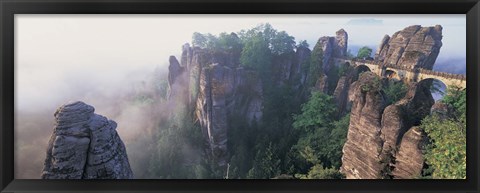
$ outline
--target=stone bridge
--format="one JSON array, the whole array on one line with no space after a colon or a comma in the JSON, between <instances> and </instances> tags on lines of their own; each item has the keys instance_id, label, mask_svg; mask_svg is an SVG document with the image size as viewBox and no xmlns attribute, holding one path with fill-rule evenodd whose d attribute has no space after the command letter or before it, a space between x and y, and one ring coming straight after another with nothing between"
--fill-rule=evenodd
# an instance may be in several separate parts
<instances>
[{"instance_id":1,"label":"stone bridge","mask_svg":"<svg viewBox=\"0 0 480 193\"><path fill-rule=\"evenodd\" d=\"M372 60L351 59L343 58L334 58L335 64L342 64L347 63L351 66L356 67L368 67L368 71L369 70L382 77L386 77L400 80L404 80L406 82L419 82L423 80L430 79L434 79L438 80L442 82L448 87L452 86L456 86L465 89L466 87L466 75L448 73L429 70L420 68L416 69L406 68L399 66L386 64L386 65L381 62Z\"/></svg>"}]
</instances>

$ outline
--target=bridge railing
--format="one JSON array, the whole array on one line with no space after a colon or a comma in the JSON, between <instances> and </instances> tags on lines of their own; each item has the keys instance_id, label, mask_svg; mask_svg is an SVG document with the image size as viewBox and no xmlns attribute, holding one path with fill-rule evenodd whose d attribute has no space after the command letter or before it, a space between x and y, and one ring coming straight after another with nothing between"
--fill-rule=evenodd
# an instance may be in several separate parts
<instances>
[{"instance_id":1,"label":"bridge railing","mask_svg":"<svg viewBox=\"0 0 480 193\"><path fill-rule=\"evenodd\" d=\"M466 80L466 76L461 74L457 74L442 72L436 71L420 68L411 69L411 68L401 66L392 64L385 64L381 61L375 60L367 60L356 58L351 59L344 57L339 57L339 59L347 60L355 62L359 62L368 64L372 65L376 65L387 68L391 68L399 70L403 70L416 73L418 72L419 73L431 75L438 76L446 78L462 80Z\"/></svg>"},{"instance_id":2,"label":"bridge railing","mask_svg":"<svg viewBox=\"0 0 480 193\"><path fill-rule=\"evenodd\" d=\"M457 74L442 72L429 70L420 68L419 71L420 73L425 74L438 76L451 79L466 80L466 76L462 74Z\"/></svg>"}]
</instances>

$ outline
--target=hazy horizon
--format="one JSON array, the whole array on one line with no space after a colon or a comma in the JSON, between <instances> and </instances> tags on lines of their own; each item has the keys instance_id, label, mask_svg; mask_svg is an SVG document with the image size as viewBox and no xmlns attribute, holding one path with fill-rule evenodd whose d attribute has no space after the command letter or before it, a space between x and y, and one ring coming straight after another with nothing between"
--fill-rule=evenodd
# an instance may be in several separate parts
<instances>
[{"instance_id":1,"label":"hazy horizon","mask_svg":"<svg viewBox=\"0 0 480 193\"><path fill-rule=\"evenodd\" d=\"M90 92L93 85L103 91L107 88L117 86L125 80L135 77L142 80L142 75L152 71L157 66L166 70L169 55L180 56L182 44L191 42L193 32L218 34L222 32L237 32L243 29L250 29L261 23L270 23L274 28L285 31L296 38L296 42L306 39L312 48L321 36L334 36L336 31L342 28L349 34L349 46L353 48L364 45L376 48L385 34L390 35L410 25L432 26L438 24L443 26L443 43L438 60L445 60L453 58L465 58L466 48L466 36L458 36L465 33L465 15L402 15L402 18L386 15L253 15L249 16L233 15L223 15L219 16L207 15L90 15L20 15L15 16L15 95L16 109L28 110L34 105L39 105L43 108L54 105L58 106L66 100L79 100L71 96L63 99L60 95L50 95L48 101L37 102L31 99L45 97L49 92L67 94L72 90L71 85L82 78L82 85L74 90L84 89ZM63 101L50 103L51 100ZM408 18L415 18L414 22Z\"/></svg>"}]
</instances>

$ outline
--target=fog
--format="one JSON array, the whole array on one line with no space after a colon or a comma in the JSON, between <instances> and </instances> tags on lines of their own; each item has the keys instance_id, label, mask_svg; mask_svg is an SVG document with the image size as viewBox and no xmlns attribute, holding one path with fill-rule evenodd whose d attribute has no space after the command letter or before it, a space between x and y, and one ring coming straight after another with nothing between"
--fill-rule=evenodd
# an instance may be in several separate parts
<instances>
[{"instance_id":1,"label":"fog","mask_svg":"<svg viewBox=\"0 0 480 193\"><path fill-rule=\"evenodd\" d=\"M443 34L443 45L438 61L443 61L441 68L457 72L459 68L448 64L465 64L466 39L465 35L465 15L414 15L398 17L383 15L253 15L246 16L234 15L106 15L34 15L16 14L15 21L15 178L39 178L45 156L47 142L53 130L55 109L68 102L80 100L95 107L97 113L108 117L118 123L117 131L126 145L134 174L142 176L148 161L148 146L151 139L151 132L175 107L161 99L156 92L162 88L161 81L165 81L168 68L168 59L170 55L180 56L181 46L190 41L193 32L218 34L222 32L237 32L243 29L249 29L261 23L269 23L279 30L285 30L297 40L307 40L312 48L320 36L333 36L338 29L344 28L349 35L349 43L354 49L364 45L377 45L385 34L391 34L410 25L417 24L425 26L440 24L444 27ZM157 100L148 105L135 102L135 97L144 95L153 96Z\"/></svg>"}]
</instances>

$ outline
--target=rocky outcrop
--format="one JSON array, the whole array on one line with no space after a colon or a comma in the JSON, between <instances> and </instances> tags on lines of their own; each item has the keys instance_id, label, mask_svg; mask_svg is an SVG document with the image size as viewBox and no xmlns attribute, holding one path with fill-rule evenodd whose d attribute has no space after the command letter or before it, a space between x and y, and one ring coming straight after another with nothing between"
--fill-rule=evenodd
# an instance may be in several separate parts
<instances>
[{"instance_id":1,"label":"rocky outcrop","mask_svg":"<svg viewBox=\"0 0 480 193\"><path fill-rule=\"evenodd\" d=\"M322 92L327 94L328 92L328 77L327 75L323 75L321 76L320 76L317 80L315 84L314 90L317 91Z\"/></svg>"},{"instance_id":2,"label":"rocky outcrop","mask_svg":"<svg viewBox=\"0 0 480 193\"><path fill-rule=\"evenodd\" d=\"M454 109L450 106L446 104L441 102L442 101L437 101L432 107L430 112L432 115L434 114L438 116L442 119L446 119L452 117L453 117L453 115Z\"/></svg>"},{"instance_id":3,"label":"rocky outcrop","mask_svg":"<svg viewBox=\"0 0 480 193\"><path fill-rule=\"evenodd\" d=\"M233 92L234 78L234 73L230 68L215 64L214 64L207 68L203 68L200 77L200 88L197 103L196 113L202 127L203 133L208 136L208 143L209 141L211 151L216 158L220 161L219 165L225 165L227 158L227 132L228 128L227 117L227 105L226 100Z\"/></svg>"},{"instance_id":4,"label":"rocky outcrop","mask_svg":"<svg viewBox=\"0 0 480 193\"><path fill-rule=\"evenodd\" d=\"M130 167L125 147L122 141L116 131L117 124L115 122L95 113L93 107L82 102L74 102L61 106L55 113L55 127L48 146L47 153L42 174L42 179L130 179L134 177Z\"/></svg>"},{"instance_id":5,"label":"rocky outcrop","mask_svg":"<svg viewBox=\"0 0 480 193\"><path fill-rule=\"evenodd\" d=\"M199 93L196 105L196 115L201 125L202 131L208 140L211 152L218 162L221 167L227 165L227 133L230 126L228 119L228 115L240 116L250 123L261 118L263 101L262 96L262 88L259 79L254 72L245 70L241 67L234 70L226 66L218 64L213 64L206 67L202 68L200 76Z\"/></svg>"},{"instance_id":6,"label":"rocky outcrop","mask_svg":"<svg viewBox=\"0 0 480 193\"><path fill-rule=\"evenodd\" d=\"M382 119L382 138L384 142L383 146L383 150L385 154L392 150L396 149L402 138L404 133L413 126L420 125L422 119L430 114L430 110L434 102L434 101L427 83L421 82L423 83L414 83L410 87L405 97L394 104L388 106L385 110Z\"/></svg>"},{"instance_id":7,"label":"rocky outcrop","mask_svg":"<svg viewBox=\"0 0 480 193\"><path fill-rule=\"evenodd\" d=\"M333 58L336 57L345 57L347 53L348 39L348 35L346 31L342 29L340 29L340 30L336 32L336 36L334 37L326 36L320 37L315 46L321 48L323 52L323 56L322 63L323 73L328 74L328 73L334 64L333 63Z\"/></svg>"},{"instance_id":8,"label":"rocky outcrop","mask_svg":"<svg viewBox=\"0 0 480 193\"><path fill-rule=\"evenodd\" d=\"M386 104L384 93L380 89L380 80L376 75L370 72L367 72L362 74L358 81L354 82L351 86L349 93L352 103L352 107L350 117L350 121L346 143L344 144L343 151L341 172L345 174L348 179L376 179L381 178L381 171L384 167L380 162L380 155L382 151L381 124L382 114Z\"/></svg>"},{"instance_id":9,"label":"rocky outcrop","mask_svg":"<svg viewBox=\"0 0 480 193\"><path fill-rule=\"evenodd\" d=\"M349 77L345 76L341 76L339 80L335 89L333 96L337 105L338 118L342 117L347 111L347 102L349 86L350 86L349 81Z\"/></svg>"},{"instance_id":10,"label":"rocky outcrop","mask_svg":"<svg viewBox=\"0 0 480 193\"><path fill-rule=\"evenodd\" d=\"M260 120L262 116L263 98L263 93L261 81L256 72L239 67L239 52L234 50L215 51L211 51L197 47L191 47L188 43L182 46L182 56L180 64L174 59L170 59L170 63L169 82L175 83L170 87L174 89L177 82L180 82L182 86L181 92L177 92L173 91L174 99L189 97L183 101L188 110L195 111L195 117L199 122L204 136L210 147L208 151L214 156L220 166L227 164L227 131L230 126L229 121L229 116L239 116L249 123ZM291 76L290 72L294 65L293 56L290 61L282 63L284 68L280 70L283 75L282 81L288 82Z\"/></svg>"},{"instance_id":11,"label":"rocky outcrop","mask_svg":"<svg viewBox=\"0 0 480 193\"><path fill-rule=\"evenodd\" d=\"M399 146L398 151L395 156L395 167L392 172L395 179L412 179L416 178L420 176L425 162L424 155L425 147L428 141L427 137L424 131L419 127L416 126L409 129L402 138Z\"/></svg>"},{"instance_id":12,"label":"rocky outcrop","mask_svg":"<svg viewBox=\"0 0 480 193\"><path fill-rule=\"evenodd\" d=\"M345 57L347 54L348 40L348 36L347 32L343 29L341 29L336 32L334 48L334 56L337 57Z\"/></svg>"},{"instance_id":13,"label":"rocky outcrop","mask_svg":"<svg viewBox=\"0 0 480 193\"><path fill-rule=\"evenodd\" d=\"M295 79L299 80L298 84L297 84L293 86L298 87L302 85L306 82L307 72L304 67L309 64L311 55L311 51L309 48L302 46L298 46L295 53L295 58L291 69L291 73L290 77L292 77L292 83L296 84L295 83Z\"/></svg>"},{"instance_id":14,"label":"rocky outcrop","mask_svg":"<svg viewBox=\"0 0 480 193\"><path fill-rule=\"evenodd\" d=\"M272 60L272 66L275 66L275 68L272 68L272 72L273 76L272 77L276 83L276 85L282 85L289 84L291 79L292 79L292 69L294 65L295 60L294 59L295 55L291 54L285 54L278 56L274 56Z\"/></svg>"},{"instance_id":15,"label":"rocky outcrop","mask_svg":"<svg viewBox=\"0 0 480 193\"><path fill-rule=\"evenodd\" d=\"M181 66L175 56L170 56L169 61L168 83L169 87L169 91L168 98L170 99L184 94L185 90L185 78L184 74L185 68Z\"/></svg>"},{"instance_id":16,"label":"rocky outcrop","mask_svg":"<svg viewBox=\"0 0 480 193\"><path fill-rule=\"evenodd\" d=\"M390 37L387 35L383 38L379 46L375 55L375 60L381 61L385 64L397 65L401 67L410 69L417 68L423 68L431 70L439 53L442 43L442 26L438 25L431 27L422 27L419 25L413 25L395 33Z\"/></svg>"},{"instance_id":17,"label":"rocky outcrop","mask_svg":"<svg viewBox=\"0 0 480 193\"><path fill-rule=\"evenodd\" d=\"M349 98L353 102L347 141L344 146L341 171L345 173L347 178L360 179L397 178L396 173L400 179L405 176L405 172L420 175L419 170L413 170L414 166L403 163L395 165L397 159L405 161L404 154L397 158L397 153L403 142L404 141L404 149L413 143L419 143L408 139L416 137L411 134L404 140L404 135L409 129L420 124L420 121L430 113L430 109L433 104L433 100L429 88L428 83L415 83L410 86L406 96L399 101L386 107L381 105L384 103L382 91L378 90L380 80L373 73L367 72L362 75L359 80L353 83L349 92ZM369 107L365 101L374 101ZM424 159L421 156L411 159ZM398 174L393 171L403 171ZM401 150L404 153L408 150ZM376 100L379 104L374 104Z\"/></svg>"}]
</instances>

